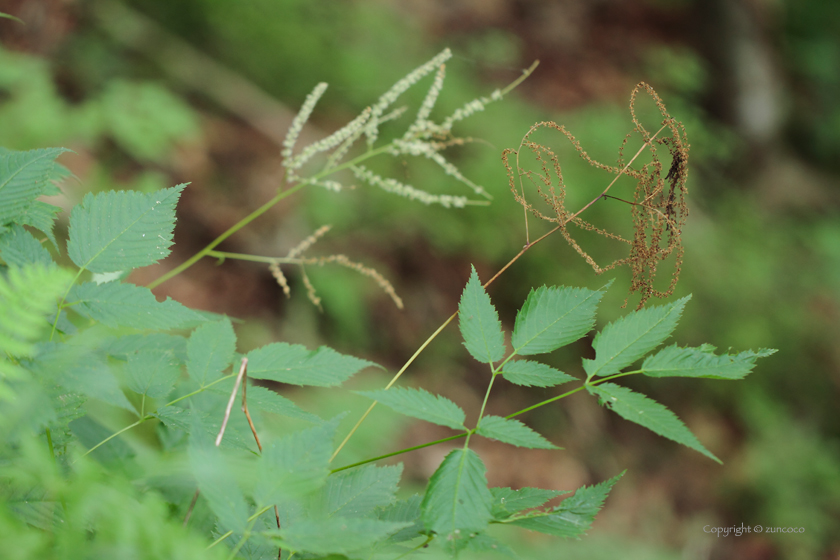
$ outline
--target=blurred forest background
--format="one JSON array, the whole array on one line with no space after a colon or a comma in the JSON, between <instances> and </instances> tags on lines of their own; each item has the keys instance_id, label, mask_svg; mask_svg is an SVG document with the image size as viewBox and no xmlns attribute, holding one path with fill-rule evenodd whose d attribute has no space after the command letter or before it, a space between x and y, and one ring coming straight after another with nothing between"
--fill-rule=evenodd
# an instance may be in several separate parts
<instances>
[{"instance_id":1,"label":"blurred forest background","mask_svg":"<svg viewBox=\"0 0 840 560\"><path fill-rule=\"evenodd\" d=\"M566 451L515 450L485 440L477 449L485 460L491 485L573 489L629 469L586 539L571 543L518 532L509 536L524 545L526 557L607 559L840 559L840 77L840 5L834 0L347 0L139 0L133 1L3 0L0 9L24 21L0 20L0 145L17 150L60 145L75 150L61 159L79 178L64 185L66 209L90 190L156 189L191 181L179 205L174 254L160 266L137 271L131 280L144 285L185 259L272 196L281 176L279 143L304 96L321 80L331 84L304 134L312 138L343 125L406 73L448 45L453 51L437 115L511 82L536 58L541 66L510 97L463 122L455 133L478 140L448 153L464 174L495 195L491 207L431 208L364 187L335 194L312 186L277 207L221 246L226 251L281 256L325 223L334 227L311 254L342 254L375 267L392 282L407 304L402 312L373 283L351 271L316 267L308 271L323 300L321 312L308 301L300 277L290 272L292 296L287 300L266 267L255 263L203 261L155 290L191 306L240 318L241 352L274 340L321 345L376 361L393 373L455 308L473 262L485 280L525 244L522 211L510 195L500 153L517 145L534 121L553 120L566 125L592 155L612 165L624 135L632 129L627 107L630 91L639 80L651 83L686 130L691 143L688 224L684 231L685 261L675 297L694 294L674 339L682 345L710 344L739 351L764 347L780 349L743 382L630 379L626 382L673 409L725 465L719 465L594 406L581 394L522 418ZM621 315L630 271L618 269L600 277L557 235L528 252L489 291L508 329L531 286L562 284L596 288L616 277L599 314L599 326ZM453 326L409 370L403 381L449 396L476 414L487 375L463 350ZM430 425L410 423L379 410L339 464L450 435ZM543 136L559 154L574 209L601 193L611 177L579 160L561 136ZM424 164L391 158L379 162L377 171L432 191L464 195L463 186ZM366 407L365 399L343 392L303 392L286 392L314 412ZM556 392L510 386L491 397L489 413L508 414ZM447 450L435 446L405 456L407 487L423 485ZM805 528L802 534L755 534L717 539L703 527L753 525ZM609 200L596 205L587 219L602 224L627 221L625 205ZM589 339L554 357L559 369L581 375L579 356L590 356ZM603 261L621 254L595 237L586 242ZM381 387L385 372L362 375L351 387ZM408 101L422 101L422 87Z\"/></svg>"}]
</instances>

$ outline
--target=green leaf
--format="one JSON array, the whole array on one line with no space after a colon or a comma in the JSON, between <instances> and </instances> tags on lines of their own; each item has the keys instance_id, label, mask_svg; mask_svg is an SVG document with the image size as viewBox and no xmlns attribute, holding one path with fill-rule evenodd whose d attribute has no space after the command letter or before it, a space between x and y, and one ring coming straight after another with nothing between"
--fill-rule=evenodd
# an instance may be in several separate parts
<instances>
[{"instance_id":1,"label":"green leaf","mask_svg":"<svg viewBox=\"0 0 840 560\"><path fill-rule=\"evenodd\" d=\"M721 464L721 461L706 449L674 413L659 403L643 395L621 386L611 383L603 383L596 386L586 385L589 392L598 396L600 401L606 405L623 418L647 428L656 433L695 450Z\"/></svg>"},{"instance_id":2,"label":"green leaf","mask_svg":"<svg viewBox=\"0 0 840 560\"><path fill-rule=\"evenodd\" d=\"M480 362L491 364L502 359L505 353L504 336L498 314L485 290L482 286L474 267L472 267L470 278L462 294L459 307L459 323L465 346L471 355Z\"/></svg>"},{"instance_id":3,"label":"green leaf","mask_svg":"<svg viewBox=\"0 0 840 560\"><path fill-rule=\"evenodd\" d=\"M48 267L55 265L51 255L35 237L19 225L14 224L11 229L0 236L0 257L10 266L23 267L29 264L38 264Z\"/></svg>"},{"instance_id":4,"label":"green leaf","mask_svg":"<svg viewBox=\"0 0 840 560\"><path fill-rule=\"evenodd\" d=\"M33 150L25 152L11 151L0 147L0 225L15 221L27 212L38 197L51 191L51 180L55 179L58 173L63 167L53 161L61 154L70 150L62 148L53 148Z\"/></svg>"},{"instance_id":5,"label":"green leaf","mask_svg":"<svg viewBox=\"0 0 840 560\"><path fill-rule=\"evenodd\" d=\"M254 497L259 506L275 504L304 496L322 487L326 482L329 475L329 463L333 448L332 442L336 427L335 423L326 423L321 426L299 431L272 443L264 449L257 468L257 481Z\"/></svg>"},{"instance_id":6,"label":"green leaf","mask_svg":"<svg viewBox=\"0 0 840 560\"><path fill-rule=\"evenodd\" d=\"M519 360L510 362L505 365L500 373L510 382L522 386L550 387L576 380L576 378L549 366L538 362L527 360Z\"/></svg>"},{"instance_id":7,"label":"green leaf","mask_svg":"<svg viewBox=\"0 0 840 560\"><path fill-rule=\"evenodd\" d=\"M103 350L109 355L127 360L128 356L136 352L147 351L171 351L178 360L183 362L187 360L186 350L187 340L181 336L162 333L147 333L143 334L131 334L113 338L103 345Z\"/></svg>"},{"instance_id":8,"label":"green leaf","mask_svg":"<svg viewBox=\"0 0 840 560\"><path fill-rule=\"evenodd\" d=\"M559 449L542 436L521 422L515 419L508 419L496 416L485 416L481 420L477 433L482 436L520 447L528 448L551 449Z\"/></svg>"},{"instance_id":9,"label":"green leaf","mask_svg":"<svg viewBox=\"0 0 840 560\"><path fill-rule=\"evenodd\" d=\"M517 315L512 338L512 343L515 353L522 355L531 355L549 352L578 340L593 328L598 304L604 292L581 288L559 287L543 287L531 291Z\"/></svg>"},{"instance_id":10,"label":"green leaf","mask_svg":"<svg viewBox=\"0 0 840 560\"><path fill-rule=\"evenodd\" d=\"M462 547L464 539L468 539L471 534L483 532L492 518L491 511L494 499L488 488L485 475L486 469L479 456L472 449L456 449L449 453L431 478L422 503L423 519L426 529L435 532L448 550L456 550Z\"/></svg>"},{"instance_id":11,"label":"green leaf","mask_svg":"<svg viewBox=\"0 0 840 560\"><path fill-rule=\"evenodd\" d=\"M72 280L70 272L54 266L48 267L38 264L32 264L19 268L14 266L9 267L5 276L0 275L0 353L18 357L31 356L34 350L33 343L46 333L50 326L47 316L56 307L56 301ZM9 371L4 362L0 367L0 371Z\"/></svg>"},{"instance_id":12,"label":"green leaf","mask_svg":"<svg viewBox=\"0 0 840 560\"><path fill-rule=\"evenodd\" d=\"M514 514L527 509L535 508L541 506L550 500L567 492L526 487L518 490L513 490L510 488L490 488L494 500L491 512L495 520L505 520Z\"/></svg>"},{"instance_id":13,"label":"green leaf","mask_svg":"<svg viewBox=\"0 0 840 560\"><path fill-rule=\"evenodd\" d=\"M16 222L22 225L29 225L43 232L58 251L58 246L53 231L55 223L56 214L60 212L62 208L40 201L35 200L16 218Z\"/></svg>"},{"instance_id":14,"label":"green leaf","mask_svg":"<svg viewBox=\"0 0 840 560\"><path fill-rule=\"evenodd\" d=\"M193 415L193 419L196 424L191 431L188 452L191 470L195 478L201 494L207 501L213 513L217 516L220 527L240 533L246 529L249 510L244 497L220 450L215 446L212 439L201 424L197 415Z\"/></svg>"},{"instance_id":15,"label":"green leaf","mask_svg":"<svg viewBox=\"0 0 840 560\"><path fill-rule=\"evenodd\" d=\"M366 549L411 524L407 522L391 522L372 519L346 518L334 517L327 519L313 520L309 519L298 520L279 530L265 532L270 537L276 535L276 541L284 551L288 550L296 553L303 552L320 555L337 554L351 554L362 549Z\"/></svg>"},{"instance_id":16,"label":"green leaf","mask_svg":"<svg viewBox=\"0 0 840 560\"><path fill-rule=\"evenodd\" d=\"M173 351L148 351L133 354L129 356L126 371L127 383L130 389L139 394L144 394L151 398L161 398L166 396L170 393L181 374L181 362L176 359Z\"/></svg>"},{"instance_id":17,"label":"green leaf","mask_svg":"<svg viewBox=\"0 0 840 560\"><path fill-rule=\"evenodd\" d=\"M754 368L756 359L769 356L777 350L761 349L757 352L749 351L742 352L736 355L726 354L718 356L714 354L714 347L684 348L674 345L665 348L656 354L648 357L644 361L641 368L643 374L652 377L687 377L735 380L745 378Z\"/></svg>"},{"instance_id":18,"label":"green leaf","mask_svg":"<svg viewBox=\"0 0 840 560\"><path fill-rule=\"evenodd\" d=\"M354 469L342 471L329 477L325 486L314 499L313 509L326 517L338 517L349 518L366 517L378 507L383 507L393 503L403 468L402 464L380 467L369 464Z\"/></svg>"},{"instance_id":19,"label":"green leaf","mask_svg":"<svg viewBox=\"0 0 840 560\"><path fill-rule=\"evenodd\" d=\"M322 422L321 418L303 410L292 401L272 390L258 386L253 385L249 385L247 389L247 401L248 405L251 410L259 410L291 418L295 418L317 424Z\"/></svg>"},{"instance_id":20,"label":"green leaf","mask_svg":"<svg viewBox=\"0 0 840 560\"><path fill-rule=\"evenodd\" d=\"M643 309L632 313L609 324L595 337L593 344L596 354L595 360L583 359L583 365L590 379L594 376L605 376L617 373L660 345L674 330L684 307L691 295L667 305Z\"/></svg>"},{"instance_id":21,"label":"green leaf","mask_svg":"<svg viewBox=\"0 0 840 560\"><path fill-rule=\"evenodd\" d=\"M563 500L560 505L547 512L535 512L509 522L524 528L559 537L572 538L581 536L590 528L593 521L615 483L623 476L624 472L599 484L578 489L574 495Z\"/></svg>"},{"instance_id":22,"label":"green leaf","mask_svg":"<svg viewBox=\"0 0 840 560\"><path fill-rule=\"evenodd\" d=\"M458 405L446 398L438 395L434 395L422 389L394 387L388 390L366 391L358 391L357 393L377 401L402 414L455 429L466 429L464 425L465 419L465 413Z\"/></svg>"},{"instance_id":23,"label":"green leaf","mask_svg":"<svg viewBox=\"0 0 840 560\"><path fill-rule=\"evenodd\" d=\"M321 347L313 352L303 346L284 343L272 343L246 354L249 360L248 369L249 378L266 379L295 385L328 387L339 385L364 368L377 365L366 360L340 354L328 347Z\"/></svg>"},{"instance_id":24,"label":"green leaf","mask_svg":"<svg viewBox=\"0 0 840 560\"><path fill-rule=\"evenodd\" d=\"M187 345L187 352L188 356L187 369L190 377L202 387L222 376L223 372L232 364L236 343L236 337L230 320L226 318L221 321L209 323L199 326L192 334Z\"/></svg>"},{"instance_id":25,"label":"green leaf","mask_svg":"<svg viewBox=\"0 0 840 560\"><path fill-rule=\"evenodd\" d=\"M385 521L405 523L410 523L410 524L388 538L388 542L393 543L397 543L402 542L416 538L423 535L424 528L421 517L422 513L421 508L421 496L414 495L409 498L404 500L398 500L377 512L378 520Z\"/></svg>"},{"instance_id":26,"label":"green leaf","mask_svg":"<svg viewBox=\"0 0 840 560\"><path fill-rule=\"evenodd\" d=\"M80 268L102 273L121 271L154 264L169 254L175 221L175 207L186 184L150 193L142 193L134 191L112 191L95 195L88 193L79 205L73 208L70 218L68 253L72 261Z\"/></svg>"},{"instance_id":27,"label":"green leaf","mask_svg":"<svg viewBox=\"0 0 840 560\"><path fill-rule=\"evenodd\" d=\"M206 322L206 317L169 298L160 303L148 288L127 283L111 282L97 285L93 281L73 286L68 298L76 312L111 327L130 327L138 329L148 329L165 330L189 327Z\"/></svg>"}]
</instances>

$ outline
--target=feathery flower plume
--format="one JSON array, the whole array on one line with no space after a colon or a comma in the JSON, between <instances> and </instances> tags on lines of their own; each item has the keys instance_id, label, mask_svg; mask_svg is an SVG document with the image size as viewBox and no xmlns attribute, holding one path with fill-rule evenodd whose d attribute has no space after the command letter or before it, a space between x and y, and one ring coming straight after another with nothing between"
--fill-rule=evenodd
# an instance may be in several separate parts
<instances>
[{"instance_id":1,"label":"feathery flower plume","mask_svg":"<svg viewBox=\"0 0 840 560\"><path fill-rule=\"evenodd\" d=\"M306 238L299 244L288 252L287 258L296 258L310 248L316 241L322 237L331 229L332 225L324 225L318 229L312 234Z\"/></svg>"},{"instance_id":2,"label":"feathery flower plume","mask_svg":"<svg viewBox=\"0 0 840 560\"><path fill-rule=\"evenodd\" d=\"M467 197L446 195L438 195L427 192L402 183L392 178L383 178L373 173L365 167L361 166L354 166L350 168L357 178L366 182L383 190L412 200L416 200L427 205L434 204L439 204L447 208L453 207L462 208L469 202Z\"/></svg>"},{"instance_id":3,"label":"feathery flower plume","mask_svg":"<svg viewBox=\"0 0 840 560\"><path fill-rule=\"evenodd\" d=\"M321 266L330 263L334 263L346 267L374 280L377 284L385 293L389 295L399 309L403 309L404 305L402 300L396 293L393 285L376 270L350 260L344 255L340 254L338 255L332 255L315 259L307 259L307 264L317 264Z\"/></svg>"},{"instance_id":4,"label":"feathery flower plume","mask_svg":"<svg viewBox=\"0 0 840 560\"><path fill-rule=\"evenodd\" d=\"M285 166L291 156L298 137L303 127L308 120L317 102L326 90L329 85L321 81L306 98L300 110L293 120L291 125L284 140L281 154L284 159Z\"/></svg>"}]
</instances>

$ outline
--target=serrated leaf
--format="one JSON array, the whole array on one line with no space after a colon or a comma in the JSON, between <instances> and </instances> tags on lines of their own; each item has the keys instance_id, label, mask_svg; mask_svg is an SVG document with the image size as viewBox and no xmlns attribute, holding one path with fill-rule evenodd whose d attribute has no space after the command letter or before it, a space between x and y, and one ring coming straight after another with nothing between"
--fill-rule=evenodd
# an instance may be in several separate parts
<instances>
[{"instance_id":1,"label":"serrated leaf","mask_svg":"<svg viewBox=\"0 0 840 560\"><path fill-rule=\"evenodd\" d=\"M508 518L512 515L521 511L541 506L549 500L568 492L526 487L518 490L513 490L510 488L490 488L494 500L491 512L495 520L503 520Z\"/></svg>"},{"instance_id":2,"label":"serrated leaf","mask_svg":"<svg viewBox=\"0 0 840 560\"><path fill-rule=\"evenodd\" d=\"M581 288L559 287L543 287L531 291L517 315L512 338L512 343L515 353L522 355L531 355L550 352L577 340L593 329L598 304L604 292Z\"/></svg>"},{"instance_id":3,"label":"serrated leaf","mask_svg":"<svg viewBox=\"0 0 840 560\"><path fill-rule=\"evenodd\" d=\"M517 361L508 362L500 373L510 382L522 386L550 387L576 380L576 378L549 366L538 362L527 360L515 360Z\"/></svg>"},{"instance_id":4,"label":"serrated leaf","mask_svg":"<svg viewBox=\"0 0 840 560\"><path fill-rule=\"evenodd\" d=\"M192 334L187 345L187 369L190 377L202 387L222 376L222 372L229 367L233 360L236 343L236 337L230 320L226 318L221 321L205 324L198 327Z\"/></svg>"},{"instance_id":5,"label":"serrated leaf","mask_svg":"<svg viewBox=\"0 0 840 560\"><path fill-rule=\"evenodd\" d=\"M674 330L684 307L691 296L687 296L667 305L648 308L636 311L607 325L594 339L593 344L596 355L595 360L583 359L583 366L589 377L610 375L619 372L661 344Z\"/></svg>"},{"instance_id":6,"label":"serrated leaf","mask_svg":"<svg viewBox=\"0 0 840 560\"><path fill-rule=\"evenodd\" d=\"M202 496L206 499L211 509L218 519L219 524L223 529L241 533L246 528L249 509L242 493L220 450L214 444L212 438L206 432L197 416L193 414L193 420L197 425L191 430L188 451L190 466Z\"/></svg>"},{"instance_id":7,"label":"serrated leaf","mask_svg":"<svg viewBox=\"0 0 840 560\"><path fill-rule=\"evenodd\" d=\"M402 464L380 467L371 464L339 472L329 477L326 484L313 499L312 510L326 517L336 517L349 518L366 517L376 509L393 503L403 468Z\"/></svg>"},{"instance_id":8,"label":"serrated leaf","mask_svg":"<svg viewBox=\"0 0 840 560\"><path fill-rule=\"evenodd\" d=\"M60 154L69 150L62 148L53 148L33 150L25 152L15 151L0 148L0 225L15 221L28 210L38 197L49 192L51 187L50 180L57 178L56 173L59 166L54 161Z\"/></svg>"},{"instance_id":9,"label":"serrated leaf","mask_svg":"<svg viewBox=\"0 0 840 560\"><path fill-rule=\"evenodd\" d=\"M600 401L606 405L623 418L647 428L659 435L691 448L719 463L722 462L707 450L675 414L661 404L643 395L621 386L611 383L603 383L596 386L587 385L587 389L593 394L598 396Z\"/></svg>"},{"instance_id":10,"label":"serrated leaf","mask_svg":"<svg viewBox=\"0 0 840 560\"><path fill-rule=\"evenodd\" d=\"M377 518L382 521L408 523L412 524L391 535L388 539L388 543L398 543L420 537L424 529L421 517L422 512L420 507L422 498L418 495L416 495L404 500L399 500L377 512Z\"/></svg>"},{"instance_id":11,"label":"serrated leaf","mask_svg":"<svg viewBox=\"0 0 840 560\"><path fill-rule=\"evenodd\" d=\"M111 282L97 285L94 281L73 286L67 300L73 304L72 309L78 313L112 327L130 327L138 329L148 329L165 330L189 327L206 322L206 317L169 298L160 303L148 288L127 283Z\"/></svg>"},{"instance_id":12,"label":"serrated leaf","mask_svg":"<svg viewBox=\"0 0 840 560\"><path fill-rule=\"evenodd\" d=\"M559 448L551 443L542 436L521 422L515 419L508 419L496 416L488 416L482 417L477 433L482 436L520 447L528 448L551 449L557 449Z\"/></svg>"},{"instance_id":13,"label":"serrated leaf","mask_svg":"<svg viewBox=\"0 0 840 560\"><path fill-rule=\"evenodd\" d=\"M95 195L89 193L71 212L69 229L68 254L78 267L96 272L115 272L154 264L169 254L175 221L175 207L186 184L176 186L151 193L142 193L134 191L112 191Z\"/></svg>"},{"instance_id":14,"label":"serrated leaf","mask_svg":"<svg viewBox=\"0 0 840 560\"><path fill-rule=\"evenodd\" d=\"M0 235L0 256L9 266L23 267L29 264L39 264L49 268L54 265L51 255L34 236L19 225L13 224L10 230Z\"/></svg>"},{"instance_id":15,"label":"serrated leaf","mask_svg":"<svg viewBox=\"0 0 840 560\"><path fill-rule=\"evenodd\" d=\"M73 278L69 272L57 267L47 267L37 264L32 264L24 267L9 267L5 275L0 275L0 353L18 357L31 356L34 350L34 344L49 328L48 314L55 309L56 302ZM0 370L7 371L3 363Z\"/></svg>"},{"instance_id":16,"label":"serrated leaf","mask_svg":"<svg viewBox=\"0 0 840 560\"><path fill-rule=\"evenodd\" d=\"M578 489L574 495L563 500L560 505L547 512L535 512L522 518L514 519L509 523L528 529L560 537L571 538L582 536L590 527L597 513L603 506L605 500L615 483L623 476L624 472L599 484Z\"/></svg>"},{"instance_id":17,"label":"serrated leaf","mask_svg":"<svg viewBox=\"0 0 840 560\"><path fill-rule=\"evenodd\" d=\"M282 549L298 553L302 552L319 555L338 554L351 554L355 551L366 549L409 525L407 522L390 522L373 519L346 518L334 517L334 518L315 520L298 520L279 530L265 532L269 536L273 536Z\"/></svg>"},{"instance_id":18,"label":"serrated leaf","mask_svg":"<svg viewBox=\"0 0 840 560\"><path fill-rule=\"evenodd\" d=\"M161 398L167 396L173 389L181 374L181 362L176 359L172 351L147 351L133 354L129 356L126 371L126 380L130 389L139 394L144 394L151 398Z\"/></svg>"},{"instance_id":19,"label":"serrated leaf","mask_svg":"<svg viewBox=\"0 0 840 560\"><path fill-rule=\"evenodd\" d=\"M145 334L131 334L113 338L103 345L103 350L109 355L126 360L130 354L143 351L171 351L178 360L183 362L187 360L186 350L187 340L181 336L162 333L147 333Z\"/></svg>"},{"instance_id":20,"label":"serrated leaf","mask_svg":"<svg viewBox=\"0 0 840 560\"><path fill-rule=\"evenodd\" d=\"M468 539L465 539L463 548L458 550L464 550L481 553L491 552L504 555L512 558L519 559L518 555L507 545L485 534L476 534Z\"/></svg>"},{"instance_id":21,"label":"serrated leaf","mask_svg":"<svg viewBox=\"0 0 840 560\"><path fill-rule=\"evenodd\" d=\"M448 454L431 478L422 502L423 520L426 529L435 532L448 549L457 550L470 535L484 531L492 518L491 511L493 499L488 487L485 474L486 468L478 455L472 449L455 449Z\"/></svg>"},{"instance_id":22,"label":"serrated leaf","mask_svg":"<svg viewBox=\"0 0 840 560\"><path fill-rule=\"evenodd\" d=\"M264 449L257 468L257 482L254 497L259 506L279 503L304 496L316 490L325 484L329 475L329 463L333 448L332 442L335 433L336 425L331 422L320 426L296 432L270 444Z\"/></svg>"},{"instance_id":23,"label":"serrated leaf","mask_svg":"<svg viewBox=\"0 0 840 560\"><path fill-rule=\"evenodd\" d=\"M55 224L56 214L60 212L61 208L44 202L35 200L16 219L17 223L34 227L44 233L58 251L58 245L55 238L53 230Z\"/></svg>"},{"instance_id":24,"label":"serrated leaf","mask_svg":"<svg viewBox=\"0 0 840 560\"><path fill-rule=\"evenodd\" d=\"M714 355L714 348L682 348L675 345L665 348L656 354L648 357L644 361L641 368L643 374L652 377L687 377L736 380L746 377L754 368L756 359L772 355L776 350L761 349L757 352L749 351L742 352L736 355L729 354L719 355Z\"/></svg>"},{"instance_id":25,"label":"serrated leaf","mask_svg":"<svg viewBox=\"0 0 840 560\"><path fill-rule=\"evenodd\" d=\"M328 347L321 347L311 352L305 346L283 343L271 343L248 353L248 375L253 378L271 380L295 385L328 387L339 385L364 368L377 365L366 360L340 354Z\"/></svg>"},{"instance_id":26,"label":"serrated leaf","mask_svg":"<svg viewBox=\"0 0 840 560\"><path fill-rule=\"evenodd\" d=\"M247 389L247 401L248 405L251 410L259 410L291 418L295 418L317 424L322 422L321 418L298 407L294 402L272 390L258 386L250 385Z\"/></svg>"},{"instance_id":27,"label":"serrated leaf","mask_svg":"<svg viewBox=\"0 0 840 560\"><path fill-rule=\"evenodd\" d=\"M476 270L472 266L470 278L462 294L459 306L459 324L465 347L474 358L483 363L491 364L502 359L505 353L504 336L498 314L478 277Z\"/></svg>"},{"instance_id":28,"label":"serrated leaf","mask_svg":"<svg viewBox=\"0 0 840 560\"><path fill-rule=\"evenodd\" d=\"M434 395L422 389L394 387L388 390L360 391L356 393L377 401L399 413L416 418L455 429L466 429L464 425L465 419L465 413L459 406L450 400L439 395Z\"/></svg>"}]
</instances>

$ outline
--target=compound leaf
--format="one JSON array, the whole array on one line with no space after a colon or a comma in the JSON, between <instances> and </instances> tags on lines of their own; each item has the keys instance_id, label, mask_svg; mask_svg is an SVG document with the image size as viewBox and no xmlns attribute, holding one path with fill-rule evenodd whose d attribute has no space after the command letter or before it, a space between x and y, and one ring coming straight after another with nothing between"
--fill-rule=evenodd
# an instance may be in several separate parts
<instances>
[{"instance_id":1,"label":"compound leaf","mask_svg":"<svg viewBox=\"0 0 840 560\"><path fill-rule=\"evenodd\" d=\"M676 345L672 345L645 359L641 368L643 374L652 377L687 377L736 380L746 377L754 368L756 359L769 356L777 351L770 349L761 349L756 352L750 351L745 351L735 355L730 354L716 355L713 347L705 346L697 348L681 348Z\"/></svg>"},{"instance_id":2,"label":"compound leaf","mask_svg":"<svg viewBox=\"0 0 840 560\"><path fill-rule=\"evenodd\" d=\"M593 394L599 397L599 400L623 418L647 428L659 435L691 448L719 463L722 462L707 450L675 414L661 404L643 395L621 386L611 383L603 383L596 386L587 385L587 389Z\"/></svg>"},{"instance_id":3,"label":"compound leaf","mask_svg":"<svg viewBox=\"0 0 840 560\"><path fill-rule=\"evenodd\" d=\"M523 517L513 519L509 523L528 529L560 537L569 538L578 537L582 535L588 530L614 484L623 476L624 472L599 484L578 489L574 495L563 500L560 505L547 512L541 511L530 513Z\"/></svg>"},{"instance_id":4,"label":"compound leaf","mask_svg":"<svg viewBox=\"0 0 840 560\"><path fill-rule=\"evenodd\" d=\"M593 328L598 304L604 292L600 290L594 291L584 288L556 287L543 287L531 291L517 315L512 338L512 343L515 353L522 355L531 355L550 352L577 340L582 337Z\"/></svg>"},{"instance_id":5,"label":"compound leaf","mask_svg":"<svg viewBox=\"0 0 840 560\"><path fill-rule=\"evenodd\" d=\"M435 532L449 550L455 551L463 547L464 542L471 534L483 532L492 518L491 511L494 499L488 488L485 474L486 468L478 455L472 449L455 449L448 454L431 478L421 505L423 512L423 521L426 529Z\"/></svg>"},{"instance_id":6,"label":"compound leaf","mask_svg":"<svg viewBox=\"0 0 840 560\"><path fill-rule=\"evenodd\" d=\"M88 193L79 205L73 208L70 218L68 253L72 261L80 268L102 273L122 271L154 264L169 255L175 221L175 207L186 183L151 193L143 193L135 191L112 191L95 195Z\"/></svg>"},{"instance_id":7,"label":"compound leaf","mask_svg":"<svg viewBox=\"0 0 840 560\"><path fill-rule=\"evenodd\" d=\"M253 378L271 380L290 384L326 387L339 385L364 368L377 365L366 360L340 354L328 347L321 347L311 352L305 346L283 343L271 343L248 353L248 375Z\"/></svg>"},{"instance_id":8,"label":"compound leaf","mask_svg":"<svg viewBox=\"0 0 840 560\"><path fill-rule=\"evenodd\" d=\"M459 323L465 346L471 355L480 362L491 364L502 359L505 353L504 336L498 314L478 277L476 270L472 266L470 278L462 294L459 306Z\"/></svg>"},{"instance_id":9,"label":"compound leaf","mask_svg":"<svg viewBox=\"0 0 840 560\"><path fill-rule=\"evenodd\" d=\"M455 429L464 429L465 413L458 405L446 398L438 395L434 395L422 389L394 387L388 390L366 391L360 391L356 393L377 401L402 414Z\"/></svg>"},{"instance_id":10,"label":"compound leaf","mask_svg":"<svg viewBox=\"0 0 840 560\"><path fill-rule=\"evenodd\" d=\"M477 433L482 436L520 447L528 448L551 449L558 449L552 444L542 436L521 422L515 419L508 419L496 416L485 416L481 420Z\"/></svg>"},{"instance_id":11,"label":"compound leaf","mask_svg":"<svg viewBox=\"0 0 840 560\"><path fill-rule=\"evenodd\" d=\"M67 299L74 304L73 309L80 314L112 327L131 327L139 329L148 329L165 330L188 327L206 322L206 317L169 298L160 303L148 288L127 283L111 282L100 284L88 282L73 287Z\"/></svg>"},{"instance_id":12,"label":"compound leaf","mask_svg":"<svg viewBox=\"0 0 840 560\"><path fill-rule=\"evenodd\" d=\"M684 307L691 296L687 296L667 305L648 308L636 311L607 325L594 339L593 344L596 354L595 360L583 359L583 366L589 377L611 375L628 366L661 344L674 330Z\"/></svg>"},{"instance_id":13,"label":"compound leaf","mask_svg":"<svg viewBox=\"0 0 840 560\"><path fill-rule=\"evenodd\" d=\"M187 370L191 378L202 387L221 377L224 370L228 368L233 360L236 343L236 337L230 320L226 318L220 321L207 323L200 326L192 333L187 344Z\"/></svg>"},{"instance_id":14,"label":"compound leaf","mask_svg":"<svg viewBox=\"0 0 840 560\"><path fill-rule=\"evenodd\" d=\"M550 387L576 380L576 378L549 366L538 362L527 360L518 360L509 362L505 365L500 373L510 382L522 386Z\"/></svg>"}]
</instances>

